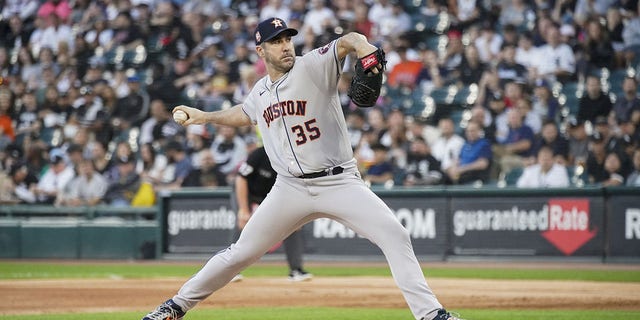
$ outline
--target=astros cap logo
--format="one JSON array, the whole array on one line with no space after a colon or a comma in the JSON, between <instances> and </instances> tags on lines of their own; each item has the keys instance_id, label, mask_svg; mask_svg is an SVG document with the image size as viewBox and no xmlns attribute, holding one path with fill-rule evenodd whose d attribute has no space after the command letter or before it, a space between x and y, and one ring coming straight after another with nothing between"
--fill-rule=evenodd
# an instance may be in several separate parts
<instances>
[{"instance_id":1,"label":"astros cap logo","mask_svg":"<svg viewBox=\"0 0 640 320\"><path fill-rule=\"evenodd\" d=\"M275 28L283 27L283 24L281 20L276 18L275 17L271 23L274 25Z\"/></svg>"}]
</instances>

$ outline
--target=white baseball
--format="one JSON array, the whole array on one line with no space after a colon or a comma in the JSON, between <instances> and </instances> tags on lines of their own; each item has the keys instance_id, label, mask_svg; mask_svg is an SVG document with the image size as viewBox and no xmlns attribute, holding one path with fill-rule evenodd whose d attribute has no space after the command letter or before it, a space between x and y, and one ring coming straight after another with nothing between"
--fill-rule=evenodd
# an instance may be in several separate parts
<instances>
[{"instance_id":1,"label":"white baseball","mask_svg":"<svg viewBox=\"0 0 640 320\"><path fill-rule=\"evenodd\" d=\"M173 118L176 123L181 124L187 120L189 118L187 113L181 110L178 110L173 113Z\"/></svg>"}]
</instances>

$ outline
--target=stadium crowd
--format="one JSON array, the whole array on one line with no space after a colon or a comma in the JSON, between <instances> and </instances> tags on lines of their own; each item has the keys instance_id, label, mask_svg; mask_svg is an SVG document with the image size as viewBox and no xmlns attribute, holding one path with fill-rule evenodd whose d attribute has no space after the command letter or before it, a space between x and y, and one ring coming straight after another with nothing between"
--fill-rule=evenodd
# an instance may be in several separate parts
<instances>
[{"instance_id":1,"label":"stadium crowd","mask_svg":"<svg viewBox=\"0 0 640 320\"><path fill-rule=\"evenodd\" d=\"M373 185L400 186L468 184L481 185L516 185L520 187L577 187L589 184L640 186L640 104L638 80L640 61L640 8L637 0L335 0L260 0L246 1L224 0L2 0L0 8L0 202L70 205L129 205L144 185L156 191L192 186L212 187L230 185L240 163L261 141L256 129L203 126L180 127L171 118L172 107L184 103L209 111L241 103L255 81L265 75L264 64L256 57L252 32L259 21L276 15L301 32L293 39L298 56L352 31L361 32L387 52L386 83L376 107L363 110L354 106L346 95L354 59L348 57L339 86L352 144L365 180Z\"/></svg>"}]
</instances>

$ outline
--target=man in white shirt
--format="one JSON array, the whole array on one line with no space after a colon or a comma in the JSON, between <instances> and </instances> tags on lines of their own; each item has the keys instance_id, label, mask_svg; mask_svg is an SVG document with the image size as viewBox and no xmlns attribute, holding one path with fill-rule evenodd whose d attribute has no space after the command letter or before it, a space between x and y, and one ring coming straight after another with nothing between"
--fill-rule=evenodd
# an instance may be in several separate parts
<instances>
[{"instance_id":1,"label":"man in white shirt","mask_svg":"<svg viewBox=\"0 0 640 320\"><path fill-rule=\"evenodd\" d=\"M65 160L64 152L59 149L53 149L50 154L50 164L49 168L40 179L35 191L38 203L42 203L53 204L57 196L74 177L75 175L74 169L70 166L68 166Z\"/></svg>"},{"instance_id":2,"label":"man in white shirt","mask_svg":"<svg viewBox=\"0 0 640 320\"><path fill-rule=\"evenodd\" d=\"M561 42L559 27L555 24L548 27L547 40L547 44L541 47L537 50L538 56L533 65L535 72L536 78L544 78L552 82L559 80L565 79L571 76L575 73L576 63L574 54L570 46Z\"/></svg>"},{"instance_id":3,"label":"man in white shirt","mask_svg":"<svg viewBox=\"0 0 640 320\"><path fill-rule=\"evenodd\" d=\"M539 149L537 156L537 163L526 167L517 182L517 188L538 188L569 187L569 179L567 170L564 166L554 162L553 151L551 148L545 146Z\"/></svg>"},{"instance_id":4,"label":"man in white shirt","mask_svg":"<svg viewBox=\"0 0 640 320\"><path fill-rule=\"evenodd\" d=\"M432 155L440 162L442 171L449 169L447 168L456 163L461 150L465 142L463 138L455 133L455 125L452 119L448 118L441 118L438 125L441 135L432 146Z\"/></svg>"}]
</instances>

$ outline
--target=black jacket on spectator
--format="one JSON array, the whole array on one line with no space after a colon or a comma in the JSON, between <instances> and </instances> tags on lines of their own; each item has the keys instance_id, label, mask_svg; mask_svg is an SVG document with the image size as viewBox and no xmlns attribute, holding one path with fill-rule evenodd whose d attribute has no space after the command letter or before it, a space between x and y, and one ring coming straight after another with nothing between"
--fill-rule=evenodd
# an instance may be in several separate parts
<instances>
[{"instance_id":1,"label":"black jacket on spectator","mask_svg":"<svg viewBox=\"0 0 640 320\"><path fill-rule=\"evenodd\" d=\"M607 117L612 109L612 104L610 99L608 95L601 93L599 97L595 99L592 99L586 94L580 99L579 104L579 108L577 116L577 121L590 121L593 123L598 116Z\"/></svg>"}]
</instances>

